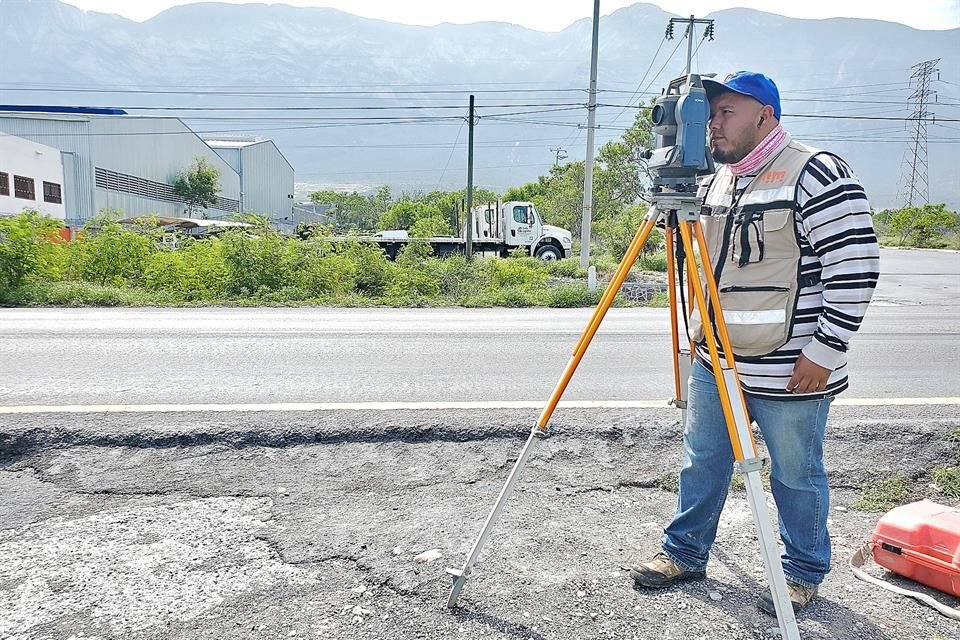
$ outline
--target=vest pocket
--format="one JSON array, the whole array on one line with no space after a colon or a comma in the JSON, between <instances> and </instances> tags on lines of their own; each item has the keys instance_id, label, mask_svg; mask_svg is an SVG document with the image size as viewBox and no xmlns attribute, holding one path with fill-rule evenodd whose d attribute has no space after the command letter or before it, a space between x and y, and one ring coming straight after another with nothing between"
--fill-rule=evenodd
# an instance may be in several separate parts
<instances>
[{"instance_id":1,"label":"vest pocket","mask_svg":"<svg viewBox=\"0 0 960 640\"><path fill-rule=\"evenodd\" d=\"M792 210L766 210L746 208L736 215L730 239L730 260L740 268L763 261L768 253L768 232L780 232L792 217ZM775 234L770 253L771 257L783 257L783 251L778 240L779 234Z\"/></svg>"},{"instance_id":2,"label":"vest pocket","mask_svg":"<svg viewBox=\"0 0 960 640\"><path fill-rule=\"evenodd\" d=\"M787 341L789 328L789 316L792 310L791 290L789 283L774 283L770 284L733 285L723 286L719 289L720 297L720 304L732 345L736 354L743 356L754 356L767 354L777 349Z\"/></svg>"}]
</instances>

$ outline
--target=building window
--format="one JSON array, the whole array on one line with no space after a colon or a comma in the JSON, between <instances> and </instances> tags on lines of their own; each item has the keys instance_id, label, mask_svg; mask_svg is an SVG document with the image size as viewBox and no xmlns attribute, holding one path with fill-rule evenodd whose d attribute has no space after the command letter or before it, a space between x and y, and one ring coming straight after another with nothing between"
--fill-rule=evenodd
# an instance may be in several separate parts
<instances>
[{"instance_id":1,"label":"building window","mask_svg":"<svg viewBox=\"0 0 960 640\"><path fill-rule=\"evenodd\" d=\"M0 172L0 196L10 196L9 174Z\"/></svg>"},{"instance_id":2,"label":"building window","mask_svg":"<svg viewBox=\"0 0 960 640\"><path fill-rule=\"evenodd\" d=\"M43 184L43 194L44 202L49 203L62 204L62 192L60 184L44 181Z\"/></svg>"},{"instance_id":3,"label":"building window","mask_svg":"<svg viewBox=\"0 0 960 640\"><path fill-rule=\"evenodd\" d=\"M15 175L14 178L14 194L16 198L31 200L35 200L35 188L33 179Z\"/></svg>"}]
</instances>

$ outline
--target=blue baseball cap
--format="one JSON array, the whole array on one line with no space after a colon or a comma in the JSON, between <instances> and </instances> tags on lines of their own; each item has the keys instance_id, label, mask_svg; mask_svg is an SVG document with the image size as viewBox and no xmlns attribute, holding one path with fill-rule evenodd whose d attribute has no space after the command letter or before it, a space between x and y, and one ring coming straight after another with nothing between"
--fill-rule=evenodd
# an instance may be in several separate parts
<instances>
[{"instance_id":1,"label":"blue baseball cap","mask_svg":"<svg viewBox=\"0 0 960 640\"><path fill-rule=\"evenodd\" d=\"M778 121L781 117L781 109L779 91L773 80L763 74L749 71L739 71L729 75L721 82L709 79L703 79L702 82L709 101L724 92L729 91L755 99L763 105L770 105L774 111L774 116Z\"/></svg>"}]
</instances>

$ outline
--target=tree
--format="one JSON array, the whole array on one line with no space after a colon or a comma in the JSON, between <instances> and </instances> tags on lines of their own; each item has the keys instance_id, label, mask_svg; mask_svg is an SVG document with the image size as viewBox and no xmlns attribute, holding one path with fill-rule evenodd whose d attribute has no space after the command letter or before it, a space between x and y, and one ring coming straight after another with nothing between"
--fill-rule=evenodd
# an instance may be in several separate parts
<instances>
[{"instance_id":1,"label":"tree","mask_svg":"<svg viewBox=\"0 0 960 640\"><path fill-rule=\"evenodd\" d=\"M893 213L890 223L891 230L900 235L900 245L904 246L909 238L911 246L930 247L935 239L950 231L956 230L960 224L957 213L948 211L944 203L939 204L928 204L921 207L906 207Z\"/></svg>"},{"instance_id":2,"label":"tree","mask_svg":"<svg viewBox=\"0 0 960 640\"><path fill-rule=\"evenodd\" d=\"M632 237L639 213L645 209L635 207L652 180L645 161L640 153L654 144L649 107L641 107L636 113L632 124L619 139L607 143L600 148L593 174L594 180L592 211L593 231L613 253L621 253ZM503 198L532 201L548 222L571 230L575 238L580 235L582 212L585 167L583 161L552 165L548 176L540 176L537 181L509 189Z\"/></svg>"},{"instance_id":3,"label":"tree","mask_svg":"<svg viewBox=\"0 0 960 640\"><path fill-rule=\"evenodd\" d=\"M218 169L210 164L202 157L197 157L189 169L180 173L174 180L172 186L174 193L183 199L187 205L187 213L191 218L197 210L213 205L216 201L220 190L220 173Z\"/></svg>"},{"instance_id":4,"label":"tree","mask_svg":"<svg viewBox=\"0 0 960 640\"><path fill-rule=\"evenodd\" d=\"M390 187L385 185L379 188L374 195L364 195L355 191L349 193L326 190L315 192L310 195L312 201L319 204L333 204L334 225L337 232L343 232L355 230L368 231L375 229L379 218L388 208L392 200Z\"/></svg>"},{"instance_id":5,"label":"tree","mask_svg":"<svg viewBox=\"0 0 960 640\"><path fill-rule=\"evenodd\" d=\"M404 201L393 204L380 218L377 226L382 230L399 229L410 229L419 219L438 218L443 217L439 210L435 205L422 201Z\"/></svg>"}]
</instances>

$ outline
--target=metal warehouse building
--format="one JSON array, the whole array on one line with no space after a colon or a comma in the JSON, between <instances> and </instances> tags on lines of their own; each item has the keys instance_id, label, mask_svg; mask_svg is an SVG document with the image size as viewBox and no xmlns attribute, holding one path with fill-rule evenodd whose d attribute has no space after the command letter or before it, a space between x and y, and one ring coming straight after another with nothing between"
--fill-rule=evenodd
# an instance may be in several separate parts
<instances>
[{"instance_id":1,"label":"metal warehouse building","mask_svg":"<svg viewBox=\"0 0 960 640\"><path fill-rule=\"evenodd\" d=\"M242 160L248 176L246 192L241 188L241 173L178 118L130 115L121 110L59 107L0 107L0 135L15 136L59 150L62 162L64 219L69 226L78 226L103 210L118 210L125 216L152 214L171 216L184 216L185 204L172 190L173 179L201 157L220 172L220 193L216 203L200 212L205 218L228 218L238 211L251 211L268 217L278 225L290 216L293 188L293 170L270 140L254 144L277 152L246 154ZM17 167L4 168L7 159L0 157L0 172L19 175ZM278 195L281 191L292 196L281 199ZM242 206L242 199L255 207Z\"/></svg>"},{"instance_id":2,"label":"metal warehouse building","mask_svg":"<svg viewBox=\"0 0 960 640\"><path fill-rule=\"evenodd\" d=\"M269 216L280 230L292 233L294 229L293 200L294 169L271 140L258 140L254 138L220 137L216 139L205 139L206 143L227 162L240 177L240 210Z\"/></svg>"}]
</instances>

